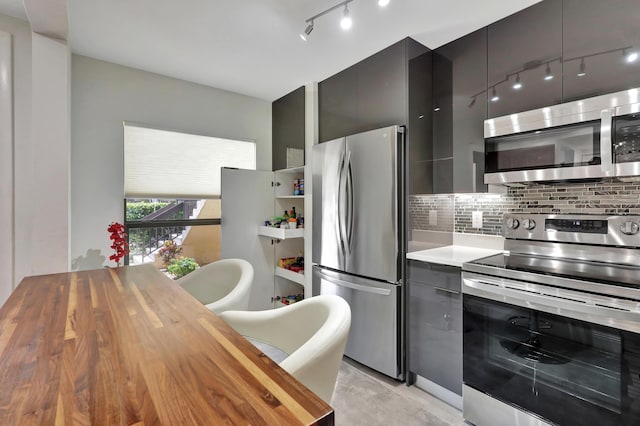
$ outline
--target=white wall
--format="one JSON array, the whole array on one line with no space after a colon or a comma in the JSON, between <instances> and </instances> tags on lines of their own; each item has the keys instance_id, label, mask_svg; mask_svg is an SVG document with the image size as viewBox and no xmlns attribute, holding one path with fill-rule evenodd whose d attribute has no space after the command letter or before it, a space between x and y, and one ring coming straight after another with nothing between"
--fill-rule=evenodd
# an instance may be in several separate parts
<instances>
[{"instance_id":1,"label":"white wall","mask_svg":"<svg viewBox=\"0 0 640 426\"><path fill-rule=\"evenodd\" d=\"M30 243L28 229L24 224L30 210L28 189L31 184L32 159L31 132L31 32L27 22L0 14L0 30L11 34L13 91L13 135L12 144L13 152L10 163L9 170L4 170L2 176L13 176L12 197L4 198L0 200L6 207L8 203L13 211L13 239L6 235L1 236L10 240L9 244L5 243L3 250L12 250L14 262L10 271L3 271L0 285L1 291L0 303L4 303L4 298L13 287L22 279L31 264L28 258ZM8 220L3 216L0 220ZM1 155L8 154L3 151Z\"/></svg>"},{"instance_id":2,"label":"white wall","mask_svg":"<svg viewBox=\"0 0 640 426\"><path fill-rule=\"evenodd\" d=\"M0 303L7 299L12 289L13 277L13 177L13 95L11 50L12 40L11 34L0 30L0 237L0 286Z\"/></svg>"},{"instance_id":3,"label":"white wall","mask_svg":"<svg viewBox=\"0 0 640 426\"><path fill-rule=\"evenodd\" d=\"M271 103L265 101L85 57L72 55L71 114L71 249L72 269L83 269L108 264L101 256L108 258L111 253L106 228L113 221L123 221L123 120L171 130L242 140L253 140L257 144L257 169L271 170Z\"/></svg>"},{"instance_id":4,"label":"white wall","mask_svg":"<svg viewBox=\"0 0 640 426\"><path fill-rule=\"evenodd\" d=\"M29 222L28 230L30 239L28 260L30 260L26 274L35 275L68 271L69 263L69 170L70 148L70 53L67 42L32 33L32 119L31 184L29 190Z\"/></svg>"}]
</instances>

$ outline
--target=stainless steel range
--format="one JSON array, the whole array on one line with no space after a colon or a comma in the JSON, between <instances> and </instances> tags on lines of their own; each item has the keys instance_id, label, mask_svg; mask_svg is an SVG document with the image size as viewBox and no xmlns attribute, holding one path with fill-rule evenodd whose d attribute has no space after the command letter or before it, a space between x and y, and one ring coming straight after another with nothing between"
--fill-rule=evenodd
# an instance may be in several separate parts
<instances>
[{"instance_id":1,"label":"stainless steel range","mask_svg":"<svg viewBox=\"0 0 640 426\"><path fill-rule=\"evenodd\" d=\"M479 426L516 425L639 425L640 418L640 216L548 215L508 214L503 225L506 253L463 264L463 411L466 420Z\"/></svg>"}]
</instances>

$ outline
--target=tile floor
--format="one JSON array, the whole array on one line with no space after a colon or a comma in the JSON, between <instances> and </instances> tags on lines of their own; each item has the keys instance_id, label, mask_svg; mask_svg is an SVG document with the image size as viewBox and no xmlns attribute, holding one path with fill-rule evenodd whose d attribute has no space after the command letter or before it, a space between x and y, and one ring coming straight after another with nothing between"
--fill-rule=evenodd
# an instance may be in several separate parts
<instances>
[{"instance_id":1,"label":"tile floor","mask_svg":"<svg viewBox=\"0 0 640 426\"><path fill-rule=\"evenodd\" d=\"M331 403L335 411L336 426L351 426L364 425L368 426L385 425L409 426L413 425L436 426L460 426L465 425L461 412L445 403L414 386L407 387L404 383L398 382L345 357L339 372L335 391Z\"/></svg>"}]
</instances>

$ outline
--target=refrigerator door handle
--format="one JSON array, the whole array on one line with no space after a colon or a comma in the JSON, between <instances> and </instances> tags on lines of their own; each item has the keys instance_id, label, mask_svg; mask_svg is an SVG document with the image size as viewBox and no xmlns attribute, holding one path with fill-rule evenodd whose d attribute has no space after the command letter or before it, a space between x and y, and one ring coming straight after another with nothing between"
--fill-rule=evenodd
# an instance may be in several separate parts
<instances>
[{"instance_id":1,"label":"refrigerator door handle","mask_svg":"<svg viewBox=\"0 0 640 426\"><path fill-rule=\"evenodd\" d=\"M344 195L343 187L345 184L345 170L346 160L345 156L342 156L338 170L337 205L337 221L336 219L337 227L338 240L340 247L341 255L341 266L344 267L346 262L345 232L345 222L342 218L345 205L343 201Z\"/></svg>"},{"instance_id":2,"label":"refrigerator door handle","mask_svg":"<svg viewBox=\"0 0 640 426\"><path fill-rule=\"evenodd\" d=\"M386 289L366 286L358 284L345 281L328 275L320 271L317 271L320 277L325 280L336 285L353 289L359 291L388 296L391 294L391 289Z\"/></svg>"},{"instance_id":3,"label":"refrigerator door handle","mask_svg":"<svg viewBox=\"0 0 640 426\"><path fill-rule=\"evenodd\" d=\"M352 238L353 234L354 208L354 202L353 179L351 164L351 152L349 151L347 155L346 168L346 196L347 208L345 217L346 227L346 235L347 249L350 254L351 252Z\"/></svg>"}]
</instances>

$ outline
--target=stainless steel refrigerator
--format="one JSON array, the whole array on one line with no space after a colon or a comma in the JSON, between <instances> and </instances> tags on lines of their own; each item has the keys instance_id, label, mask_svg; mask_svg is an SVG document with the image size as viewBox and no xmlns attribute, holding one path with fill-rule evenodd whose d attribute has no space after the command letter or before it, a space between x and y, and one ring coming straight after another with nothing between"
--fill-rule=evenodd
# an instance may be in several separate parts
<instances>
[{"instance_id":1,"label":"stainless steel refrigerator","mask_svg":"<svg viewBox=\"0 0 640 426\"><path fill-rule=\"evenodd\" d=\"M403 269L405 249L405 208L404 132L402 127L392 126L318 144L313 149L313 211L312 294L338 294L348 301L352 311L352 320L345 355L393 378L403 379Z\"/></svg>"}]
</instances>

